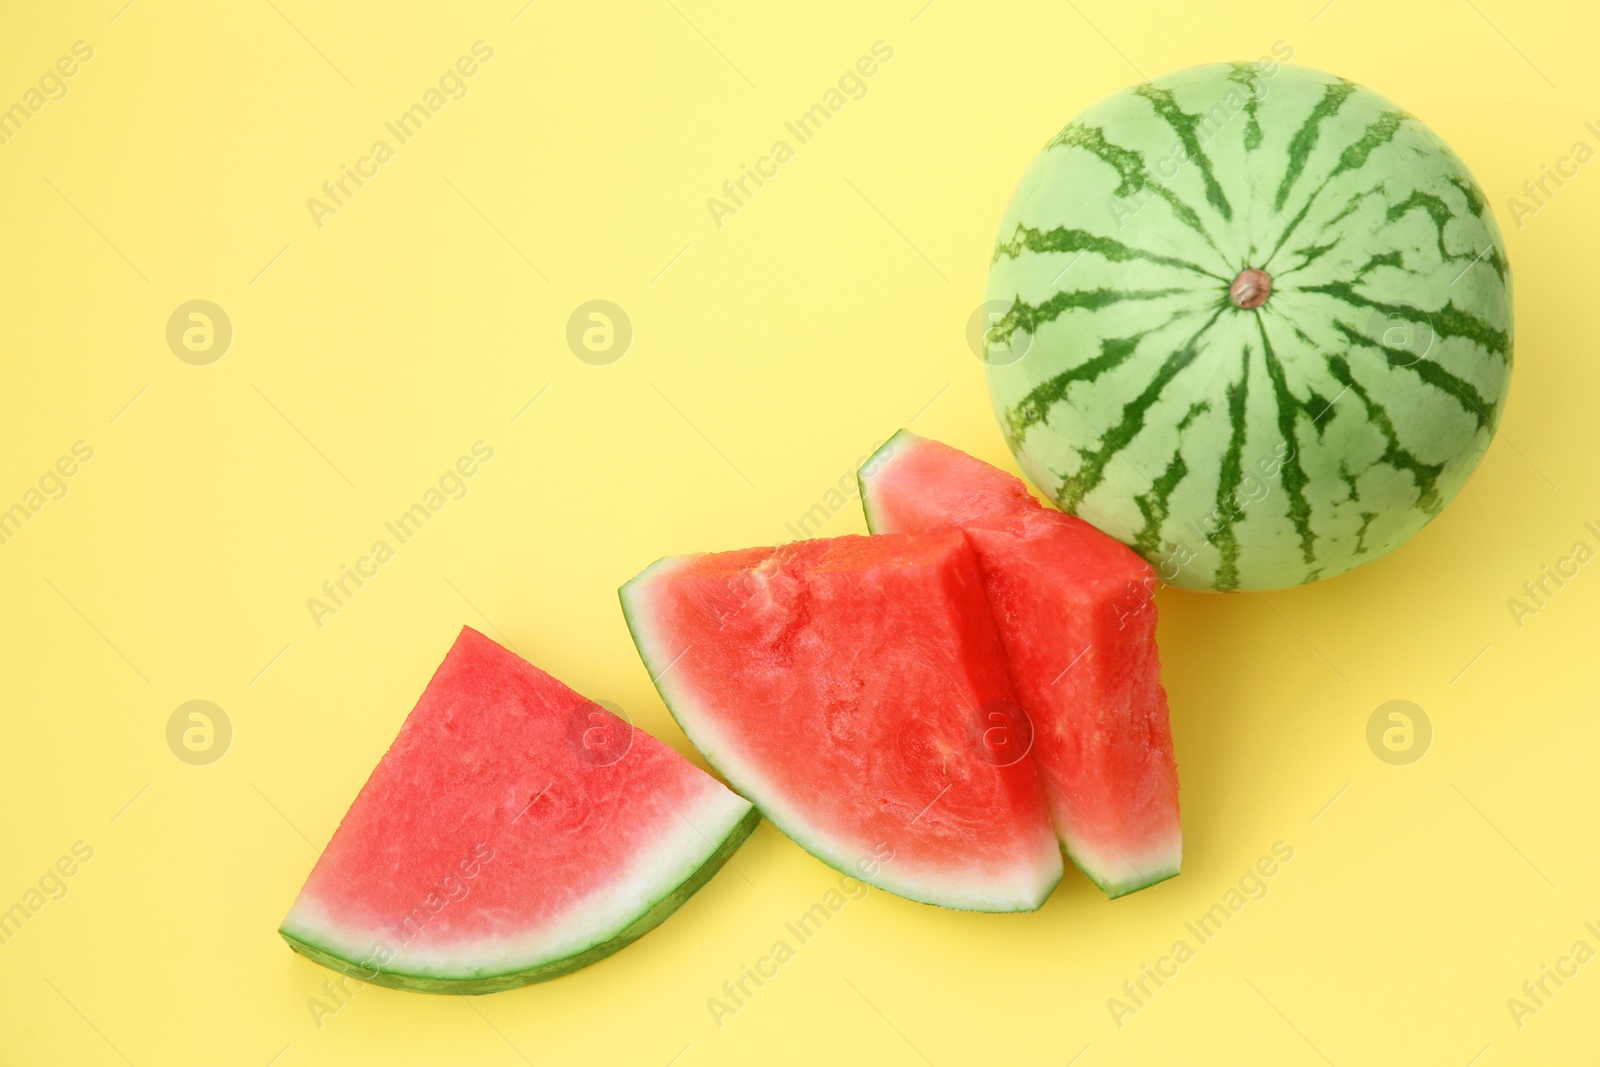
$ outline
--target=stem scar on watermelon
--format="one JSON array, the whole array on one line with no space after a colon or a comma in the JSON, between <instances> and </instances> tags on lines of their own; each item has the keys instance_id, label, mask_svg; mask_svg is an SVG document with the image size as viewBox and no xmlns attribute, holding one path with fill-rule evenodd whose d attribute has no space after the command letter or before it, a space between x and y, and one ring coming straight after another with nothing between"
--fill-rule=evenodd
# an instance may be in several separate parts
<instances>
[{"instance_id":1,"label":"stem scar on watermelon","mask_svg":"<svg viewBox=\"0 0 1600 1067\"><path fill-rule=\"evenodd\" d=\"M620 589L623 609L642 660L671 712L706 759L790 838L822 861L869 884L917 901L960 909L1014 912L1039 908L1064 871L1033 763L1009 757L987 726L988 712L1015 699L971 549L959 530L925 534L878 537L851 536L658 561Z\"/></svg>"},{"instance_id":2,"label":"stem scar on watermelon","mask_svg":"<svg viewBox=\"0 0 1600 1067\"><path fill-rule=\"evenodd\" d=\"M1156 643L1155 574L1137 554L1087 523L1039 504L1019 479L947 445L901 430L862 467L859 487L870 530L905 534L955 525L964 530L976 557L1016 690L1029 724L1029 750L1040 771L1062 847L1076 864L1113 899L1178 874L1182 857L1177 775Z\"/></svg>"},{"instance_id":3,"label":"stem scar on watermelon","mask_svg":"<svg viewBox=\"0 0 1600 1067\"><path fill-rule=\"evenodd\" d=\"M665 745L468 627L456 641L329 842L278 932L293 950L325 966L373 984L432 993L488 993L555 978L603 958L657 926L712 877L760 822L752 806Z\"/></svg>"}]
</instances>

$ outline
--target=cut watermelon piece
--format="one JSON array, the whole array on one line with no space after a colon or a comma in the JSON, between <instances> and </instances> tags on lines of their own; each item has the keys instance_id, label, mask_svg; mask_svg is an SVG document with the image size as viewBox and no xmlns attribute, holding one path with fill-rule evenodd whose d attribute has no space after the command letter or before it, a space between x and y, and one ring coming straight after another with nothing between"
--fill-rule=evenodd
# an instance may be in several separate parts
<instances>
[{"instance_id":1,"label":"cut watermelon piece","mask_svg":"<svg viewBox=\"0 0 1600 1067\"><path fill-rule=\"evenodd\" d=\"M1131 550L1085 522L1039 504L1018 478L951 447L901 430L861 468L859 485L869 527L876 532L915 532L956 525L966 532L980 566L1013 680L1034 734L1033 755L1042 775L1058 835L1070 859L1113 898L1177 875L1181 859L1178 780L1156 641L1155 575L1147 563Z\"/></svg>"},{"instance_id":2,"label":"cut watermelon piece","mask_svg":"<svg viewBox=\"0 0 1600 1067\"><path fill-rule=\"evenodd\" d=\"M471 628L464 629L330 841L279 931L292 949L328 967L379 985L430 992L487 993L554 978L613 953L659 924L711 877L760 821L751 806L663 743L626 723Z\"/></svg>"},{"instance_id":3,"label":"cut watermelon piece","mask_svg":"<svg viewBox=\"0 0 1600 1067\"><path fill-rule=\"evenodd\" d=\"M841 538L661 560L621 588L623 608L642 659L671 711L700 752L780 829L823 862L871 884L922 903L982 911L1032 910L1045 900L1064 871L1037 773L1028 760L1009 758L986 727L991 711L1017 706L974 558L959 530L914 536Z\"/></svg>"}]
</instances>

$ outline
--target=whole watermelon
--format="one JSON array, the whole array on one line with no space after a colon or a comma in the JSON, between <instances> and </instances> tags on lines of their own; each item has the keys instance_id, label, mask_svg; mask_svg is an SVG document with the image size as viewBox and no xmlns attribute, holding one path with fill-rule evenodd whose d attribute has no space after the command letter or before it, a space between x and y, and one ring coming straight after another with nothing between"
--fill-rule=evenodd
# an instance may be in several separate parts
<instances>
[{"instance_id":1,"label":"whole watermelon","mask_svg":"<svg viewBox=\"0 0 1600 1067\"><path fill-rule=\"evenodd\" d=\"M1211 65L1187 70L1114 94L1082 113L1049 142L1025 175L1003 219L988 281L984 346L992 397L1009 444L1027 475L1059 505L1138 549L1173 585L1220 590L1284 587L1335 575L1392 550L1441 512L1478 463L1495 432L1509 383L1512 328L1510 278L1502 240L1483 193L1457 155L1422 123L1369 90L1325 73L1264 62Z\"/></svg>"}]
</instances>

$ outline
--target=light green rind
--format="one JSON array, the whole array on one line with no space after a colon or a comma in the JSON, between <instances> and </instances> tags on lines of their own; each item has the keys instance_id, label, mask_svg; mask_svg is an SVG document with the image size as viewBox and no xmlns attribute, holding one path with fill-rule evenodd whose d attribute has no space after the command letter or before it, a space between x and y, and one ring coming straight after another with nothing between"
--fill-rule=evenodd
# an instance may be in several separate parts
<instances>
[{"instance_id":1,"label":"light green rind","mask_svg":"<svg viewBox=\"0 0 1600 1067\"><path fill-rule=\"evenodd\" d=\"M1144 877L1117 882L1105 879L1097 874L1091 866L1074 856L1071 849L1063 844L1063 851L1069 860L1087 877L1107 895L1108 899L1114 899L1134 893L1174 877L1180 873L1180 865L1157 868L1144 872Z\"/></svg>"},{"instance_id":2,"label":"light green rind","mask_svg":"<svg viewBox=\"0 0 1600 1067\"><path fill-rule=\"evenodd\" d=\"M1139 550L1172 585L1223 590L1290 586L1343 572L1395 548L1437 515L1460 489L1491 443L1504 403L1512 365L1512 307L1504 243L1481 190L1455 152L1417 120L1366 88L1305 68L1220 64L1179 72L1113 95L1075 118L1042 152L1023 179L1000 227L986 296L1009 307L987 334L991 350L1021 357L988 365L993 403L1009 444L1029 478L1059 505ZM1267 271L1274 287L1263 307L1245 311L1228 302L1228 285L1249 266Z\"/></svg>"},{"instance_id":3,"label":"light green rind","mask_svg":"<svg viewBox=\"0 0 1600 1067\"><path fill-rule=\"evenodd\" d=\"M907 428L899 429L856 470L856 477L859 498L862 503L865 520L869 533L877 534L882 532L881 523L875 519L872 502L872 495L869 491L870 473L888 461L904 437L916 438Z\"/></svg>"},{"instance_id":4,"label":"light green rind","mask_svg":"<svg viewBox=\"0 0 1600 1067\"><path fill-rule=\"evenodd\" d=\"M1091 880L1104 891L1109 899L1114 899L1134 893L1177 876L1181 872L1175 868L1156 874L1144 880L1119 883L1109 883L1096 880L1086 869L1079 867Z\"/></svg>"},{"instance_id":5,"label":"light green rind","mask_svg":"<svg viewBox=\"0 0 1600 1067\"><path fill-rule=\"evenodd\" d=\"M701 865L688 878L612 936L573 955L529 968L487 975L453 978L447 976L410 974L380 969L374 970L280 928L279 933L292 950L328 968L370 984L425 993L476 995L497 992L553 979L583 968L622 949L659 925L708 882L759 825L761 815L753 806Z\"/></svg>"}]
</instances>

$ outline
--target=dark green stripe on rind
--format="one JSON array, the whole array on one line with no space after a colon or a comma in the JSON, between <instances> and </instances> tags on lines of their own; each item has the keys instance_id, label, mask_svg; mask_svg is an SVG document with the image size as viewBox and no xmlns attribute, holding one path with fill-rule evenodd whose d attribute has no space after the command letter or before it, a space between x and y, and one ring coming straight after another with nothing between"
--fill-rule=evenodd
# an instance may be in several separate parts
<instances>
[{"instance_id":1,"label":"dark green stripe on rind","mask_svg":"<svg viewBox=\"0 0 1600 1067\"><path fill-rule=\"evenodd\" d=\"M1375 270L1380 267L1389 267L1410 272L1405 265L1403 253L1396 250L1371 255L1368 260L1356 273L1355 283L1359 283Z\"/></svg>"},{"instance_id":2,"label":"dark green stripe on rind","mask_svg":"<svg viewBox=\"0 0 1600 1067\"><path fill-rule=\"evenodd\" d=\"M1400 444L1395 427L1386 410L1355 379L1348 362L1343 356L1331 355L1327 359L1327 366L1334 377L1361 400L1366 409L1368 418L1386 438L1387 448L1378 461L1411 473L1419 494L1417 506L1435 516L1444 506L1437 490L1437 482L1444 469L1444 464L1425 464Z\"/></svg>"},{"instance_id":3,"label":"dark green stripe on rind","mask_svg":"<svg viewBox=\"0 0 1600 1067\"><path fill-rule=\"evenodd\" d=\"M1096 311L1119 303L1158 299L1185 293L1183 289L1127 290L1102 288L1090 290L1060 290L1040 304L1032 305L1017 297L1009 308L985 333L986 342L997 347L1007 347L1018 329L1030 334L1036 333L1039 326L1054 321L1067 311L1077 309Z\"/></svg>"},{"instance_id":4,"label":"dark green stripe on rind","mask_svg":"<svg viewBox=\"0 0 1600 1067\"><path fill-rule=\"evenodd\" d=\"M1023 252L1043 253L1092 252L1109 261L1122 262L1141 260L1191 271L1219 280L1228 280L1189 261L1132 247L1112 238L1097 235L1081 229L1060 226L1045 230L1018 224L1011 240L998 242L991 262L997 262L1003 258L1019 258Z\"/></svg>"},{"instance_id":5,"label":"dark green stripe on rind","mask_svg":"<svg viewBox=\"0 0 1600 1067\"><path fill-rule=\"evenodd\" d=\"M1364 166L1370 154L1380 146L1389 143L1409 116L1402 112L1386 112L1367 126L1361 137L1343 150L1335 166L1311 194L1292 221L1287 223L1280 238L1267 258L1269 263L1307 215L1324 190L1339 176ZM1277 207L1281 213L1282 204Z\"/></svg>"},{"instance_id":6,"label":"dark green stripe on rind","mask_svg":"<svg viewBox=\"0 0 1600 1067\"><path fill-rule=\"evenodd\" d=\"M1101 446L1091 454L1083 450L1078 450L1085 461L1078 471L1066 475L1057 493L1057 504L1063 510L1073 513L1084 497L1102 482L1108 463L1135 438L1144 427L1144 416L1172 380L1199 356L1199 340L1229 305L1225 301L1189 340L1168 358L1139 395L1123 407L1122 420L1101 435Z\"/></svg>"},{"instance_id":7,"label":"dark green stripe on rind","mask_svg":"<svg viewBox=\"0 0 1600 1067\"><path fill-rule=\"evenodd\" d=\"M1365 537L1373 521L1380 516L1375 512L1360 512L1362 522L1357 532L1356 555L1364 555L1368 550L1365 544Z\"/></svg>"},{"instance_id":8,"label":"dark green stripe on rind","mask_svg":"<svg viewBox=\"0 0 1600 1067\"><path fill-rule=\"evenodd\" d=\"M1250 362L1250 351L1247 346L1243 351L1240 377L1226 387L1229 420L1232 430L1220 467L1214 514L1222 516L1216 531L1208 531L1208 538L1218 549L1220 556L1214 583L1219 590L1230 591L1238 588L1240 581L1238 569L1239 544L1237 535L1233 528L1240 514L1235 498L1243 478L1243 452L1245 436Z\"/></svg>"},{"instance_id":9,"label":"dark green stripe on rind","mask_svg":"<svg viewBox=\"0 0 1600 1067\"><path fill-rule=\"evenodd\" d=\"M1319 138L1321 124L1338 111L1345 101L1358 87L1341 79L1326 87L1323 96L1291 139L1287 148L1288 160L1285 173L1274 200L1275 209L1281 213L1292 188L1302 173Z\"/></svg>"},{"instance_id":10,"label":"dark green stripe on rind","mask_svg":"<svg viewBox=\"0 0 1600 1067\"><path fill-rule=\"evenodd\" d=\"M1416 325L1428 327L1435 336L1442 338L1461 338L1472 342L1504 360L1509 359L1509 337L1506 333L1450 302L1442 309L1426 311L1412 305L1388 303L1357 292L1352 284L1341 281L1301 287L1300 291L1327 295L1350 306L1380 313L1387 319L1397 319Z\"/></svg>"},{"instance_id":11,"label":"dark green stripe on rind","mask_svg":"<svg viewBox=\"0 0 1600 1067\"><path fill-rule=\"evenodd\" d=\"M1404 199L1390 206L1386 213L1386 222L1393 223L1409 212L1420 209L1430 218L1436 231L1436 244L1441 259L1445 261L1475 258L1478 250L1453 254L1448 251L1445 241L1445 228L1456 215L1447 203L1440 197L1422 190L1415 190Z\"/></svg>"},{"instance_id":12,"label":"dark green stripe on rind","mask_svg":"<svg viewBox=\"0 0 1600 1067\"><path fill-rule=\"evenodd\" d=\"M1448 179L1467 201L1468 206L1487 234L1493 235L1496 231L1489 205L1482 191L1472 179L1457 177ZM1502 284L1509 282L1509 265L1501 249L1496 242L1490 241L1492 249L1488 259Z\"/></svg>"},{"instance_id":13,"label":"dark green stripe on rind","mask_svg":"<svg viewBox=\"0 0 1600 1067\"><path fill-rule=\"evenodd\" d=\"M1060 146L1078 147L1098 157L1117 171L1121 179L1114 195L1125 197L1147 190L1167 203L1177 218L1198 234L1216 251L1217 246L1197 213L1170 189L1162 185L1152 177L1140 152L1111 143L1101 128L1073 122L1069 124L1046 146L1046 150Z\"/></svg>"},{"instance_id":14,"label":"dark green stripe on rind","mask_svg":"<svg viewBox=\"0 0 1600 1067\"><path fill-rule=\"evenodd\" d=\"M1418 356L1410 350L1388 346L1354 330L1344 323L1335 321L1332 325L1353 344L1371 348L1382 353L1391 367L1410 371L1425 383L1448 394L1476 419L1478 430L1495 428L1495 405L1479 394L1474 386L1449 372L1432 360Z\"/></svg>"},{"instance_id":15,"label":"dark green stripe on rind","mask_svg":"<svg viewBox=\"0 0 1600 1067\"><path fill-rule=\"evenodd\" d=\"M1282 282L1284 277L1308 266L1339 246L1340 242L1336 240L1324 244L1303 246L1295 250L1295 254L1300 257L1299 262L1287 269L1278 272L1275 276L1277 286L1282 289Z\"/></svg>"},{"instance_id":16,"label":"dark green stripe on rind","mask_svg":"<svg viewBox=\"0 0 1600 1067\"><path fill-rule=\"evenodd\" d=\"M1382 196L1382 188L1370 188L1350 196L1340 210L1320 225L1314 241L1321 241L1333 227L1355 212L1369 197ZM1305 260L1291 267L1272 272L1276 283L1281 283L1285 277L1304 268L1310 260ZM1293 227L1289 227L1280 237L1273 254L1293 234ZM1319 247L1330 248L1335 247L1345 239L1341 236ZM1303 252L1303 248L1295 250L1297 255ZM1271 254L1266 261L1270 262Z\"/></svg>"},{"instance_id":17,"label":"dark green stripe on rind","mask_svg":"<svg viewBox=\"0 0 1600 1067\"><path fill-rule=\"evenodd\" d=\"M1147 555L1156 554L1162 547L1160 532L1170 512L1170 497L1189 472L1182 454L1183 433L1196 418L1211 409L1208 400L1193 403L1177 427L1178 440L1166 470L1152 482L1151 490L1134 498L1146 525L1136 535L1133 546L1136 550Z\"/></svg>"},{"instance_id":18,"label":"dark green stripe on rind","mask_svg":"<svg viewBox=\"0 0 1600 1067\"><path fill-rule=\"evenodd\" d=\"M332 950L280 929L279 933L291 949L317 963L365 983L418 992L473 995L497 992L554 979L589 965L620 950L661 924L709 881L759 825L762 816L753 806L701 865L687 879L612 937L570 956L530 968L491 975L456 978L411 974L380 969L375 972L362 964L344 958Z\"/></svg>"},{"instance_id":19,"label":"dark green stripe on rind","mask_svg":"<svg viewBox=\"0 0 1600 1067\"><path fill-rule=\"evenodd\" d=\"M1248 95L1244 107L1247 119L1243 142L1246 151L1252 151L1260 146L1263 136L1258 120L1257 112L1260 100L1264 94L1257 94L1257 88L1261 75L1255 64L1244 62L1231 63L1228 79L1244 87Z\"/></svg>"},{"instance_id":20,"label":"dark green stripe on rind","mask_svg":"<svg viewBox=\"0 0 1600 1067\"><path fill-rule=\"evenodd\" d=\"M1319 234L1324 234L1335 225L1357 210L1366 199L1372 196L1382 196L1382 188L1370 188L1349 197L1344 207L1322 224L1319 230Z\"/></svg>"},{"instance_id":21,"label":"dark green stripe on rind","mask_svg":"<svg viewBox=\"0 0 1600 1067\"><path fill-rule=\"evenodd\" d=\"M1202 116L1186 113L1177 104L1172 92L1147 82L1136 87L1133 92L1149 101L1155 111L1176 133L1186 153L1185 159L1193 162L1200 171L1205 188L1207 201L1226 221L1231 221L1233 216L1232 208L1214 174L1210 160L1205 154L1197 132L1201 125ZM1215 132L1207 130L1208 138ZM1204 118L1213 118L1209 112Z\"/></svg>"},{"instance_id":22,"label":"dark green stripe on rind","mask_svg":"<svg viewBox=\"0 0 1600 1067\"><path fill-rule=\"evenodd\" d=\"M1311 509L1305 492L1309 479L1300 460L1300 445L1297 433L1297 413L1305 409L1289 388L1285 371L1272 346L1264 319L1258 316L1257 322L1262 344L1264 361L1273 390L1279 434L1290 452L1283 458L1280 477L1288 502L1288 515L1300 539L1302 561L1309 566L1315 562L1315 535L1310 527ZM1314 428L1327 411L1324 407L1311 417Z\"/></svg>"},{"instance_id":23,"label":"dark green stripe on rind","mask_svg":"<svg viewBox=\"0 0 1600 1067\"><path fill-rule=\"evenodd\" d=\"M1329 181L1341 175L1364 167L1373 151L1391 142L1402 126L1412 116L1400 111L1390 111L1382 114L1364 129L1361 138L1346 147L1341 153L1337 163L1319 188L1324 188Z\"/></svg>"},{"instance_id":24,"label":"dark green stripe on rind","mask_svg":"<svg viewBox=\"0 0 1600 1067\"><path fill-rule=\"evenodd\" d=\"M1006 413L1005 428L1008 440L1019 440L1029 427L1048 418L1050 410L1058 403L1066 401L1070 386L1077 382L1092 382L1108 371L1126 362L1144 338L1177 320L1180 316L1174 316L1161 325L1128 337L1101 339L1099 355L1053 376L1033 389Z\"/></svg>"}]
</instances>

